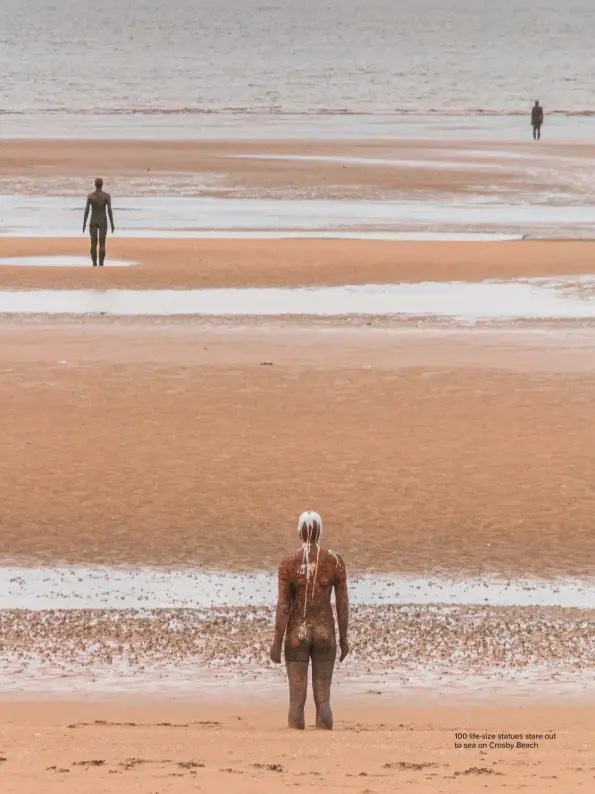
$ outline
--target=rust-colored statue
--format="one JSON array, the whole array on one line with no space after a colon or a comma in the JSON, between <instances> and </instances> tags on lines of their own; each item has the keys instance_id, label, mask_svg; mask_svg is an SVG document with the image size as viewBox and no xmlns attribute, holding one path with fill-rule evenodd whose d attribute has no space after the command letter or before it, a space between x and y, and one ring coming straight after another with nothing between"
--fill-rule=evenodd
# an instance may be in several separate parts
<instances>
[{"instance_id":1,"label":"rust-colored statue","mask_svg":"<svg viewBox=\"0 0 595 794\"><path fill-rule=\"evenodd\" d=\"M84 234L88 217L91 211L89 227L91 242L91 257L93 267L97 266L97 250L99 242L99 266L103 266L106 253L106 240L108 225L108 215L110 220L112 235L115 230L111 201L111 196L103 190L103 181L100 177L95 182L95 190L87 196L83 225Z\"/></svg>"},{"instance_id":2,"label":"rust-colored statue","mask_svg":"<svg viewBox=\"0 0 595 794\"><path fill-rule=\"evenodd\" d=\"M285 557L280 564L278 572L278 602L276 612L275 636L269 653L272 662L281 663L282 640L285 636L284 651L290 690L289 727L305 729L304 711L307 695L309 661L312 660L312 685L316 711L316 728L333 729L333 717L330 702L330 693L337 649L334 618L331 603L331 595L334 587L339 632L340 662L350 653L347 639L349 612L346 569L342 558L332 550L321 548L322 520L316 512L308 511L299 516L298 533L302 542L301 548Z\"/></svg>"}]
</instances>

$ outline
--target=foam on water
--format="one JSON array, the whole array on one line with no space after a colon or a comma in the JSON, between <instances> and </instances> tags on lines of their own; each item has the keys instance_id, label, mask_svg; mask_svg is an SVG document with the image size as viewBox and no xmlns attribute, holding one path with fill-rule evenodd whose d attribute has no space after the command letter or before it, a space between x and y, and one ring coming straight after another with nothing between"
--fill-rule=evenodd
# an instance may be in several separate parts
<instances>
[{"instance_id":1,"label":"foam on water","mask_svg":"<svg viewBox=\"0 0 595 794\"><path fill-rule=\"evenodd\" d=\"M438 317L472 323L479 320L504 321L527 319L540 320L595 318L595 276L582 275L573 277L539 278L510 281L456 282L433 282L305 288L247 288L191 290L38 290L0 292L0 314L102 314L118 316L163 316L186 315L209 316L269 316L296 315L326 317L339 316Z\"/></svg>"},{"instance_id":2,"label":"foam on water","mask_svg":"<svg viewBox=\"0 0 595 794\"><path fill-rule=\"evenodd\" d=\"M276 574L265 572L241 574L206 571L198 569L171 570L143 567L134 568L66 566L34 568L9 565L0 568L0 609L26 610L202 608L245 606L261 607L274 605L277 593ZM423 604L555 607L595 609L595 580L506 580L496 577L458 579L441 576L429 577L370 574L351 578L349 586L351 600L356 605Z\"/></svg>"}]
</instances>

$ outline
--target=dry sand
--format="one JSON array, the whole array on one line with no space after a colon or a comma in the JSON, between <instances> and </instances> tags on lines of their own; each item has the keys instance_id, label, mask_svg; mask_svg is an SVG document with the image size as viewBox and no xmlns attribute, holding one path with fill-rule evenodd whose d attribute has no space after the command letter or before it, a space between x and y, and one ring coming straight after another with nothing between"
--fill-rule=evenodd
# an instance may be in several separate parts
<instances>
[{"instance_id":1,"label":"dry sand","mask_svg":"<svg viewBox=\"0 0 595 794\"><path fill-rule=\"evenodd\" d=\"M296 787L374 794L412 788L424 794L475 794L479 791L576 792L592 788L595 771L595 731L590 708L564 708L552 703L528 708L440 707L430 709L403 707L402 703L371 695L362 700L335 700L335 731L322 733L311 729L298 733L285 729L285 704L257 705L248 703L103 701L99 702L4 702L0 704L0 781L5 794L71 793L154 792L165 794L202 790L265 794ZM533 749L455 749L455 732L556 735L550 739L539 739Z\"/></svg>"},{"instance_id":2,"label":"dry sand","mask_svg":"<svg viewBox=\"0 0 595 794\"><path fill-rule=\"evenodd\" d=\"M595 557L592 527L595 473L594 374L588 363L589 336L568 356L573 336L547 337L548 352L536 350L535 335L508 340L512 365L491 334L471 333L442 344L440 335L418 336L412 353L406 336L395 344L373 329L347 333L308 332L283 334L185 326L84 323L51 326L10 322L0 328L0 432L6 452L0 461L0 545L5 556L40 562L71 561L170 564L243 569L270 568L293 542L295 517L308 505L318 509L326 520L328 542L343 552L351 570L450 571L495 571L514 574L590 574Z\"/></svg>"},{"instance_id":3,"label":"dry sand","mask_svg":"<svg viewBox=\"0 0 595 794\"><path fill-rule=\"evenodd\" d=\"M351 240L212 240L118 239L117 235L108 239L108 257L140 262L138 266L123 268L83 268L0 266L0 288L126 288L137 289L222 287L231 286L286 286L413 282L428 280L466 280L592 273L595 242L549 241L530 241L487 243L402 242ZM81 239L0 238L0 257L27 256L88 255L88 238L81 235Z\"/></svg>"}]
</instances>

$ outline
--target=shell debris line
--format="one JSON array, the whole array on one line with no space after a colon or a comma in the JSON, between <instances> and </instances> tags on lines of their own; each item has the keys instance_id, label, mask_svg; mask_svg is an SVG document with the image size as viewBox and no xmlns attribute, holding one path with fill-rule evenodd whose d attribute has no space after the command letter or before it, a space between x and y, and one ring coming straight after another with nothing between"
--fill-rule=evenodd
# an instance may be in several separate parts
<instances>
[{"instance_id":1,"label":"shell debris line","mask_svg":"<svg viewBox=\"0 0 595 794\"><path fill-rule=\"evenodd\" d=\"M274 620L276 577L274 572L237 573L207 570L85 566L27 567L0 565L0 637L0 683L6 692L33 689L151 690L156 684L179 691L262 682L272 686L284 682L284 670L271 664L268 655ZM595 583L587 580L504 580L494 577L460 579L370 574L351 576L349 584L351 607L350 638L352 653L336 670L336 683L354 692L371 683L401 690L422 685L442 694L462 685L481 687L507 686L568 686L575 692L595 691L595 645L592 628L595 612ZM307 513L300 517L298 533L315 558L322 525L319 515Z\"/></svg>"},{"instance_id":2,"label":"shell debris line","mask_svg":"<svg viewBox=\"0 0 595 794\"><path fill-rule=\"evenodd\" d=\"M273 607L240 607L149 609L0 610L0 630L3 640L0 662L0 681L5 691L76 686L96 689L150 689L159 680L160 686L188 690L210 685L259 681L274 684L283 680L284 670L273 667L267 659L273 624ZM395 605L353 606L351 635L352 655L337 671L337 683L356 689L372 679L393 687L415 686L431 680L433 689L447 692L450 686L477 679L484 685L503 681L553 685L571 683L581 691L591 688L595 666L595 645L592 628L595 613L589 610L530 607Z\"/></svg>"}]
</instances>

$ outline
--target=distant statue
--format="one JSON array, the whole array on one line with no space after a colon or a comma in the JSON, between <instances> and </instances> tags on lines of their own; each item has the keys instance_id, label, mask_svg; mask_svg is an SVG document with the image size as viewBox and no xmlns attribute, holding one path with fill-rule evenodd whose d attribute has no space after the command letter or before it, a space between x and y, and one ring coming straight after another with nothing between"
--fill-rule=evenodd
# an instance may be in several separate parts
<instances>
[{"instance_id":1,"label":"distant statue","mask_svg":"<svg viewBox=\"0 0 595 794\"><path fill-rule=\"evenodd\" d=\"M100 177L95 180L96 190L88 195L84 214L83 233L85 232L86 224L90 211L91 217L89 225L89 229L91 240L91 257L93 267L104 265L106 250L106 241L108 222L108 214L111 225L112 235L115 230L111 204L111 196L103 190L103 181ZM97 258L97 252L99 242L99 264Z\"/></svg>"},{"instance_id":2,"label":"distant statue","mask_svg":"<svg viewBox=\"0 0 595 794\"><path fill-rule=\"evenodd\" d=\"M542 106L540 106L539 101L536 100L534 105L531 111L531 125L533 129L533 140L540 140L541 132L541 127L543 123L544 114Z\"/></svg>"}]
</instances>

